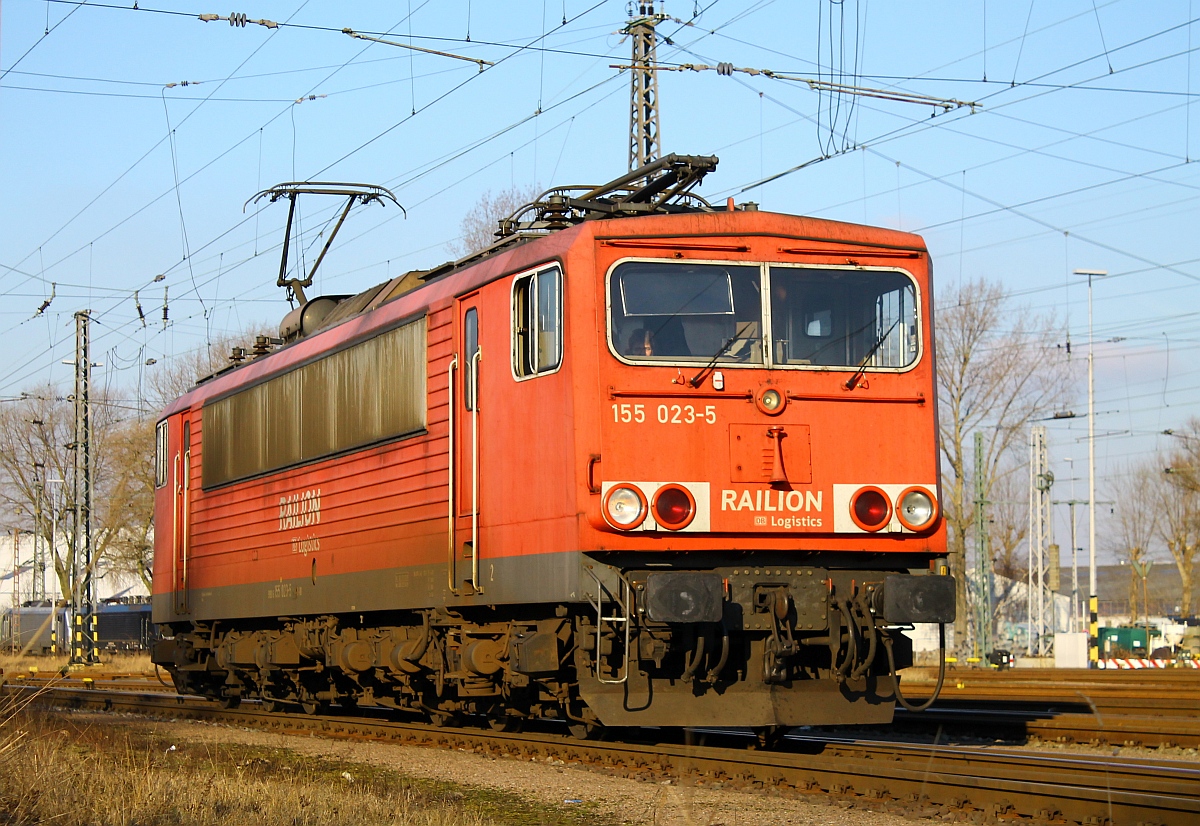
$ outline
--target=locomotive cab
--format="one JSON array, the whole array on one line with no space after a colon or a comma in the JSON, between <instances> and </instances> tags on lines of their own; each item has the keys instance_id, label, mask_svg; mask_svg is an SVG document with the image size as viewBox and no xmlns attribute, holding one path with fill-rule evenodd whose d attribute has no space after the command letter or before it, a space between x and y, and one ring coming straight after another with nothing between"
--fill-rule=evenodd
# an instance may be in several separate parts
<instances>
[{"instance_id":1,"label":"locomotive cab","mask_svg":"<svg viewBox=\"0 0 1200 826\"><path fill-rule=\"evenodd\" d=\"M734 211L695 218L671 217L635 236L597 238L595 294L604 319L597 369L600 388L599 445L587 469L589 527L593 527L593 611L583 621L591 637L576 654L582 695L606 723L632 724L649 716L688 726L718 715L752 726L891 721L895 672L911 663L911 646L898 630L914 622L949 622L954 612L954 583L944 574L944 527L940 521L927 255L912 236L853 238L855 228L762 212Z\"/></svg>"}]
</instances>

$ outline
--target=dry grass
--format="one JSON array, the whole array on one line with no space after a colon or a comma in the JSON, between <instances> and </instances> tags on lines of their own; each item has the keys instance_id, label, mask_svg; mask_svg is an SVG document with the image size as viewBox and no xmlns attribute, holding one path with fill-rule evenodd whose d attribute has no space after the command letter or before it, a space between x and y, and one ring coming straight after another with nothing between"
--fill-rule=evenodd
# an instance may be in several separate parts
<instances>
[{"instance_id":1,"label":"dry grass","mask_svg":"<svg viewBox=\"0 0 1200 826\"><path fill-rule=\"evenodd\" d=\"M69 659L68 655L52 656L22 656L6 651L0 654L0 673L7 675L18 673L27 673L32 669L43 675L59 672L68 666ZM101 663L81 669L85 672L102 671L106 673L154 674L154 667L147 652L101 654Z\"/></svg>"},{"instance_id":2,"label":"dry grass","mask_svg":"<svg viewBox=\"0 0 1200 826\"><path fill-rule=\"evenodd\" d=\"M590 823L587 812L562 811L491 790L405 778L387 770L302 756L285 749L268 749L227 744L192 744L168 741L152 724L96 715L71 715L17 706L10 699L0 713L0 823L6 826L51 823L61 826L226 826L250 822L256 826L376 826L383 823L410 826L489 826Z\"/></svg>"}]
</instances>

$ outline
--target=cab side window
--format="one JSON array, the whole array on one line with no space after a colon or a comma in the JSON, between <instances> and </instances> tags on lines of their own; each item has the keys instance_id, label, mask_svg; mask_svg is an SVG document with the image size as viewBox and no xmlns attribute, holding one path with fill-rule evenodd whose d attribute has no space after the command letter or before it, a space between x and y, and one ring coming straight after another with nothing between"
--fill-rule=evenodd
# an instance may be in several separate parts
<instances>
[{"instance_id":1,"label":"cab side window","mask_svg":"<svg viewBox=\"0 0 1200 826\"><path fill-rule=\"evenodd\" d=\"M474 357L479 354L478 321L478 315L477 308L473 307L466 311L464 318L464 343L465 363L463 367L464 402L466 410L474 410L476 406L477 370L478 362Z\"/></svg>"},{"instance_id":2,"label":"cab side window","mask_svg":"<svg viewBox=\"0 0 1200 826\"><path fill-rule=\"evenodd\" d=\"M155 488L165 487L167 481L168 447L168 440L167 421L163 420L156 425L155 475Z\"/></svg>"},{"instance_id":3,"label":"cab side window","mask_svg":"<svg viewBox=\"0 0 1200 826\"><path fill-rule=\"evenodd\" d=\"M562 326L562 270L554 265L514 279L512 300L513 340L513 370L518 380L556 371L561 364L563 347Z\"/></svg>"}]
</instances>

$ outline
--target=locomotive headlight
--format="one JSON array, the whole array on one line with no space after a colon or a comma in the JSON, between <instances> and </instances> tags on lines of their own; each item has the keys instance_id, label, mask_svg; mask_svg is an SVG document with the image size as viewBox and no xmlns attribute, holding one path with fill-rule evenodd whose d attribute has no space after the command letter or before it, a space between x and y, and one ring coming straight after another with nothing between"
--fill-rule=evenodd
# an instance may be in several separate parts
<instances>
[{"instance_id":1,"label":"locomotive headlight","mask_svg":"<svg viewBox=\"0 0 1200 826\"><path fill-rule=\"evenodd\" d=\"M756 405L760 411L769 415L776 415L782 412L786 404L786 398L779 390L772 387L768 387L760 392L755 398Z\"/></svg>"},{"instance_id":2,"label":"locomotive headlight","mask_svg":"<svg viewBox=\"0 0 1200 826\"><path fill-rule=\"evenodd\" d=\"M925 489L918 487L912 487L902 492L898 498L897 516L902 525L909 530L918 531L927 528L934 520L937 514L936 504L931 494Z\"/></svg>"},{"instance_id":3,"label":"locomotive headlight","mask_svg":"<svg viewBox=\"0 0 1200 826\"><path fill-rule=\"evenodd\" d=\"M616 527L626 530L631 530L639 526L644 520L647 513L647 505L645 497L638 488L630 485L619 485L610 489L604 500L604 513L609 522Z\"/></svg>"}]
</instances>

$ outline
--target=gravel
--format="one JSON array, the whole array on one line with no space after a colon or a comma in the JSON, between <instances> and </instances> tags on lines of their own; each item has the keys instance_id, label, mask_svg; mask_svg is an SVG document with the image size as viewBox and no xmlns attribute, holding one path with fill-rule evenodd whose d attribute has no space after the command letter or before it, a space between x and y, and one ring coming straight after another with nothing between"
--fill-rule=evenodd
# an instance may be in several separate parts
<instances>
[{"instance_id":1,"label":"gravel","mask_svg":"<svg viewBox=\"0 0 1200 826\"><path fill-rule=\"evenodd\" d=\"M298 753L387 768L406 776L498 789L544 803L563 805L567 800L585 803L609 821L658 826L746 826L768 824L898 826L912 822L902 816L865 810L825 796L814 796L812 801L768 794L700 788L674 780L648 782L610 776L582 765L565 764L560 760L500 758L443 748L353 742L256 731L195 722L153 723L162 734L174 734L186 742L228 742L291 750Z\"/></svg>"}]
</instances>

